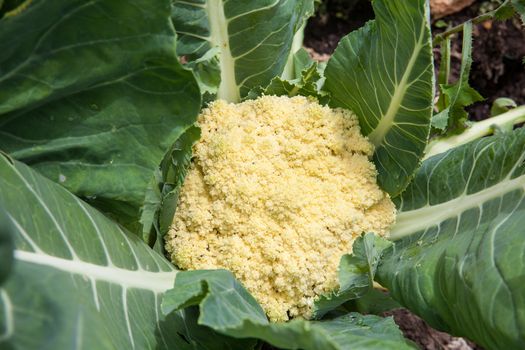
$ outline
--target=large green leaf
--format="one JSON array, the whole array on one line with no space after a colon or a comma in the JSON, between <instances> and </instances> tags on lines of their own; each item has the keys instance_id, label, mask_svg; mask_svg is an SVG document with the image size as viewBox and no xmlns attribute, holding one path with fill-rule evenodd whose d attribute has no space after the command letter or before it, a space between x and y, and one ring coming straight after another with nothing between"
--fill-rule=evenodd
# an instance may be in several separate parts
<instances>
[{"instance_id":1,"label":"large green leaf","mask_svg":"<svg viewBox=\"0 0 525 350\"><path fill-rule=\"evenodd\" d=\"M15 265L9 278L0 290L0 349L69 349L73 348L102 349L247 349L246 343L224 337L198 325L195 310L187 310L183 313L173 313L165 318L159 309L162 294L172 286L176 271L164 258L153 251L137 237L124 231L119 226L60 186L43 177L22 163L12 164L5 156L0 156L0 204L15 229Z\"/></svg>"},{"instance_id":2,"label":"large green leaf","mask_svg":"<svg viewBox=\"0 0 525 350\"><path fill-rule=\"evenodd\" d=\"M378 270L378 281L387 287L395 298L437 328L467 337L489 349L522 349L525 341L525 129L518 129L513 132L499 134L472 142L426 160L410 186L397 202L400 212L391 233L396 242L393 250L386 254Z\"/></svg>"},{"instance_id":3,"label":"large green leaf","mask_svg":"<svg viewBox=\"0 0 525 350\"><path fill-rule=\"evenodd\" d=\"M200 92L192 73L182 68L175 53L175 34L170 18L169 0L109 1L49 0L35 1L23 12L13 17L3 18L0 25L0 149L37 169L52 180L60 183L78 195L89 198L100 207L136 223L148 183L165 152L186 128L194 122L200 107Z\"/></svg>"},{"instance_id":4,"label":"large green leaf","mask_svg":"<svg viewBox=\"0 0 525 350\"><path fill-rule=\"evenodd\" d=\"M412 344L403 338L401 333L391 318L383 318L375 316L363 316L355 313L349 314L328 321L306 321L299 318L286 323L269 323L261 307L256 301L233 276L231 272L224 270L197 270L179 272L176 277L175 288L166 293L162 302L162 309L164 313L169 314L176 310L199 304L200 312L198 323L209 327L223 334L239 338L257 338L283 349L325 350L362 349L413 349Z\"/></svg>"},{"instance_id":5,"label":"large green leaf","mask_svg":"<svg viewBox=\"0 0 525 350\"><path fill-rule=\"evenodd\" d=\"M220 70L220 85L218 89L218 97L236 103L253 88L259 86L265 86L275 77L281 75L289 57L295 32L299 30L307 17L313 13L313 0L266 0L256 1L234 0L175 0L172 12L173 21L179 37L177 48L178 54L191 61L201 58L211 50L217 50ZM215 62L208 60L209 65L213 67Z\"/></svg>"},{"instance_id":6,"label":"large green leaf","mask_svg":"<svg viewBox=\"0 0 525 350\"><path fill-rule=\"evenodd\" d=\"M373 5L377 20L369 22L362 28L344 37L328 63L325 72L326 80L324 88L331 93L331 105L353 110L359 118L363 133L368 136L377 148L373 158L378 170L378 180L382 188L394 196L399 194L408 184L420 162L428 138L434 93L434 78L428 4L425 0L402 1L396 0L373 0Z\"/></svg>"}]
</instances>

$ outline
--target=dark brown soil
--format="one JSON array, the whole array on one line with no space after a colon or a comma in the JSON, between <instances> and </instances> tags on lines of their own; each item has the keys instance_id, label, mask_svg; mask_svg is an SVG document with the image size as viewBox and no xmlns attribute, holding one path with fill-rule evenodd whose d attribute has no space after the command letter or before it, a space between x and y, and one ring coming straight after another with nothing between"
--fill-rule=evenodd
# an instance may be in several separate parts
<instances>
[{"instance_id":1,"label":"dark brown soil","mask_svg":"<svg viewBox=\"0 0 525 350\"><path fill-rule=\"evenodd\" d=\"M304 40L305 46L311 48L320 54L332 54L341 38L350 32L363 26L366 22L374 17L373 11L369 1L364 0L325 0L317 10L315 16L310 19L305 29L305 36Z\"/></svg>"},{"instance_id":2,"label":"dark brown soil","mask_svg":"<svg viewBox=\"0 0 525 350\"><path fill-rule=\"evenodd\" d=\"M491 105L496 98L503 97L512 98L518 105L525 104L525 67L522 62L525 52L525 31L518 19L516 18L504 22L498 21L488 21L476 26L473 31L474 42L473 47L473 63L471 73L470 84L486 99L468 108L471 120L481 120L488 117ZM454 25L459 24L479 14L482 3L477 3L458 13L444 18L446 22ZM461 43L459 39L453 41L452 50L454 58L453 63L453 74L457 75L460 67ZM439 55L436 51L436 59L439 60Z\"/></svg>"},{"instance_id":3,"label":"dark brown soil","mask_svg":"<svg viewBox=\"0 0 525 350\"><path fill-rule=\"evenodd\" d=\"M522 60L525 55L525 31L518 20L508 20L504 22L486 22L475 26L474 31L473 60L470 83L472 87L479 91L486 99L468 108L471 120L480 120L489 117L489 111L493 101L499 97L510 97L518 104L525 104L525 69ZM361 26L374 16L369 0L325 0L315 17L310 20L305 31L305 45L320 54L331 54L335 49L341 37ZM470 18L475 18L479 13L484 1L478 1L473 5L458 13L445 17L440 20L453 25L459 24ZM459 71L461 52L461 38L457 38L453 43L452 79ZM436 62L439 62L439 50L435 49ZM434 26L433 32L438 33L443 30Z\"/></svg>"},{"instance_id":4,"label":"dark brown soil","mask_svg":"<svg viewBox=\"0 0 525 350\"><path fill-rule=\"evenodd\" d=\"M392 316L402 331L405 337L415 342L421 349L428 350L483 350L482 348L463 338L455 337L443 332L440 332L432 328L423 320L406 309L397 309L383 314L386 316Z\"/></svg>"}]
</instances>

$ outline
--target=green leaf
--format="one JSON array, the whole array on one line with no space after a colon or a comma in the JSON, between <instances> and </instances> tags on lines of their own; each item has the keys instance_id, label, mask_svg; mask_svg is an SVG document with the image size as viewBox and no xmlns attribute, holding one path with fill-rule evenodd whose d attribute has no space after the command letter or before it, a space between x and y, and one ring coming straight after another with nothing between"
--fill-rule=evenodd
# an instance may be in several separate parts
<instances>
[{"instance_id":1,"label":"green leaf","mask_svg":"<svg viewBox=\"0 0 525 350\"><path fill-rule=\"evenodd\" d=\"M507 20L511 18L516 14L515 9L514 7L509 0L505 0L504 3L497 8L494 14L494 18L498 20L503 21Z\"/></svg>"},{"instance_id":2,"label":"green leaf","mask_svg":"<svg viewBox=\"0 0 525 350\"><path fill-rule=\"evenodd\" d=\"M301 26L299 28L295 33L292 42L290 52L288 57L287 62L280 76L284 79L290 80L297 76L297 72L302 70L300 65L305 62L297 62L297 54L301 55L301 59L305 58L301 53L301 51L305 51L303 47L304 39L304 34L306 25L306 21L303 21ZM309 17L313 12L313 8L304 8L305 11L309 12L304 14ZM299 63L299 67L295 64Z\"/></svg>"},{"instance_id":3,"label":"green leaf","mask_svg":"<svg viewBox=\"0 0 525 350\"><path fill-rule=\"evenodd\" d=\"M525 260L522 255L525 250L524 230L525 224L525 129L518 129L512 132L502 133L475 141L430 158L424 162L411 185L397 201L399 212L396 223L390 235L397 240L393 249L386 253L378 269L378 281L388 288L394 298L437 328L461 336L465 336L487 349L520 349L525 342Z\"/></svg>"},{"instance_id":4,"label":"green leaf","mask_svg":"<svg viewBox=\"0 0 525 350\"><path fill-rule=\"evenodd\" d=\"M300 75L300 78L292 80L287 80L280 77L276 77L272 79L269 85L263 88L262 87L258 87L250 91L247 96L248 99L254 99L263 95L268 95L287 96L291 97L299 95L306 96L310 96L315 98L322 104L327 104L329 99L329 94L326 92L321 90L320 87L324 78L321 74L320 68L316 62L313 62L303 70Z\"/></svg>"},{"instance_id":5,"label":"green leaf","mask_svg":"<svg viewBox=\"0 0 525 350\"><path fill-rule=\"evenodd\" d=\"M143 210L141 220L143 223L144 230L143 234L145 241L150 243L158 253L164 254L163 237L168 231L172 223L178 201L179 194L188 169L191 163L192 151L192 147L200 139L200 128L195 125L191 125L184 133L172 146L169 152L167 152L161 164L161 168L152 179L151 183L146 199L147 204Z\"/></svg>"},{"instance_id":6,"label":"green leaf","mask_svg":"<svg viewBox=\"0 0 525 350\"><path fill-rule=\"evenodd\" d=\"M211 49L217 49L220 66L220 84L217 97L232 102L239 102L252 88L268 85L271 79L281 75L291 52L294 35L313 12L313 0L269 0L255 1L233 0L228 1L218 0L175 0L172 9L172 19L178 34L177 53L190 61L198 60Z\"/></svg>"},{"instance_id":7,"label":"green leaf","mask_svg":"<svg viewBox=\"0 0 525 350\"><path fill-rule=\"evenodd\" d=\"M324 318L331 318L347 314L351 312L357 312L363 314L370 314L384 316L384 313L396 309L403 308L402 305L393 299L386 290L373 288L358 298L348 301L326 314Z\"/></svg>"},{"instance_id":8,"label":"green leaf","mask_svg":"<svg viewBox=\"0 0 525 350\"><path fill-rule=\"evenodd\" d=\"M441 44L441 56L439 69L438 76L438 84L440 85L449 84L451 65L451 42L448 36ZM431 126L440 130L446 130L447 122L446 118L437 118L434 116L431 121ZM442 110L446 108L446 104L445 95L441 94L436 104L437 110Z\"/></svg>"},{"instance_id":9,"label":"green leaf","mask_svg":"<svg viewBox=\"0 0 525 350\"><path fill-rule=\"evenodd\" d=\"M440 84L441 97L438 106L442 108L432 119L432 126L444 132L451 133L461 133L466 127L466 122L468 119L468 114L464 108L476 102L483 100L483 97L469 85L469 78L472 61L472 23L469 21L464 24L463 29L462 62L461 61L460 75L456 83L450 84Z\"/></svg>"},{"instance_id":10,"label":"green leaf","mask_svg":"<svg viewBox=\"0 0 525 350\"><path fill-rule=\"evenodd\" d=\"M191 125L185 132L180 139L175 142L171 149L162 162L161 167L163 178L163 185L162 189L163 201L160 214L160 227L163 235L167 232L172 223L173 218L175 214L175 208L178 201L178 196L191 162L193 145L200 139L201 131L197 125ZM170 205L166 205L168 201L171 201Z\"/></svg>"},{"instance_id":11,"label":"green leaf","mask_svg":"<svg viewBox=\"0 0 525 350\"><path fill-rule=\"evenodd\" d=\"M355 303L355 307L358 312L368 314L379 314L396 309L402 308L402 306L390 296L388 292L382 290L376 289L372 289L360 298L353 301Z\"/></svg>"},{"instance_id":12,"label":"green leaf","mask_svg":"<svg viewBox=\"0 0 525 350\"><path fill-rule=\"evenodd\" d=\"M203 103L214 100L217 94L221 79L220 63L218 56L218 49L212 48L202 56L193 61L188 62L186 66L192 70L199 85L199 87L203 96Z\"/></svg>"},{"instance_id":13,"label":"green leaf","mask_svg":"<svg viewBox=\"0 0 525 350\"><path fill-rule=\"evenodd\" d=\"M485 136L493 134L495 130L513 130L515 126L525 122L525 106L519 106L495 117L488 118L482 121L470 123L469 128L460 134L435 138L430 141L425 151L425 159L452 149L459 146L478 139Z\"/></svg>"},{"instance_id":14,"label":"green leaf","mask_svg":"<svg viewBox=\"0 0 525 350\"><path fill-rule=\"evenodd\" d=\"M294 54L293 58L294 76L296 79L302 77L303 71L315 64L317 64L317 62L313 60L309 53L302 47ZM318 72L321 74L323 72ZM318 70L319 71L319 67Z\"/></svg>"},{"instance_id":15,"label":"green leaf","mask_svg":"<svg viewBox=\"0 0 525 350\"><path fill-rule=\"evenodd\" d=\"M155 247L157 239L158 223L158 212L160 209L162 200L161 195L162 178L159 169L153 175L147 188L143 206L141 209L141 216L139 221L141 225L142 233L142 239L151 247ZM157 249L156 247L157 252L162 253L163 249Z\"/></svg>"},{"instance_id":16,"label":"green leaf","mask_svg":"<svg viewBox=\"0 0 525 350\"><path fill-rule=\"evenodd\" d=\"M197 270L178 272L175 282L175 288L166 293L162 302L162 309L165 314L169 314L174 310L191 306L199 305L200 311L198 323L214 329L220 333L238 338L255 338L263 340L277 347L287 349L322 350L349 349L379 349L383 348L394 349L413 349L412 344L406 341L391 318L382 318L375 316L364 316L353 313L334 319L326 321L306 321L299 318L286 323L269 323L262 309L255 300L233 276L231 272L224 270Z\"/></svg>"},{"instance_id":17,"label":"green leaf","mask_svg":"<svg viewBox=\"0 0 525 350\"><path fill-rule=\"evenodd\" d=\"M177 271L165 258L153 251L136 236L125 231L105 216L60 186L43 177L22 163L11 163L5 156L0 156L0 203L14 228L15 264L10 277L0 290L0 348L27 349L43 348L58 349L84 348L89 349L235 349L244 350L243 343L225 337L197 324L195 310L173 313L166 317L160 312L160 303L163 293L172 286Z\"/></svg>"},{"instance_id":18,"label":"green leaf","mask_svg":"<svg viewBox=\"0 0 525 350\"><path fill-rule=\"evenodd\" d=\"M253 323L260 324L266 324L268 321L261 306L255 300L233 276L232 272L225 270L198 270L194 271L181 271L175 281L175 288L167 292L162 301L162 310L164 314L168 314L175 310L192 306L198 305L202 303L202 308L209 311L220 310L222 306L225 306L222 312L203 312L200 318L201 323L209 326L223 322L231 327L242 327L242 322L236 323L239 319L243 319L249 317ZM242 303L235 303L238 301L242 301Z\"/></svg>"},{"instance_id":19,"label":"green leaf","mask_svg":"<svg viewBox=\"0 0 525 350\"><path fill-rule=\"evenodd\" d=\"M523 24L525 25L525 0L511 0L512 4L514 7L516 11L520 16Z\"/></svg>"},{"instance_id":20,"label":"green leaf","mask_svg":"<svg viewBox=\"0 0 525 350\"><path fill-rule=\"evenodd\" d=\"M449 84L451 65L451 42L448 36L441 44L441 59L438 76L438 84Z\"/></svg>"},{"instance_id":21,"label":"green leaf","mask_svg":"<svg viewBox=\"0 0 525 350\"><path fill-rule=\"evenodd\" d=\"M129 227L136 228L148 183L166 151L188 126L194 123L200 107L199 88L191 72L183 69L177 60L174 48L175 34L170 20L169 1L135 1L132 6L126 1L50 1L37 1L19 15L1 20L0 33L0 48L3 52L0 61L0 148L15 158L30 165L48 177L118 218Z\"/></svg>"},{"instance_id":22,"label":"green leaf","mask_svg":"<svg viewBox=\"0 0 525 350\"><path fill-rule=\"evenodd\" d=\"M441 132L445 132L447 128L449 120L449 111L446 106L443 112L436 113L436 114L432 116L431 124L432 128L437 129ZM439 102L444 101L444 97L443 99L439 98L441 99L437 101ZM437 104L441 105L441 102ZM444 96L443 94L439 97Z\"/></svg>"},{"instance_id":23,"label":"green leaf","mask_svg":"<svg viewBox=\"0 0 525 350\"><path fill-rule=\"evenodd\" d=\"M494 117L502 114L508 112L510 109L518 107L516 103L513 99L509 98L501 97L503 98L498 98L493 102L490 113L491 117Z\"/></svg>"},{"instance_id":24,"label":"green leaf","mask_svg":"<svg viewBox=\"0 0 525 350\"><path fill-rule=\"evenodd\" d=\"M373 280L376 272L377 266L384 251L391 246L392 243L369 232L355 241L353 245L352 254L346 254L341 258L339 266L339 290L330 295L322 296L314 303L314 316L319 318L340 305L349 300L360 298L371 290L373 285Z\"/></svg>"},{"instance_id":25,"label":"green leaf","mask_svg":"<svg viewBox=\"0 0 525 350\"><path fill-rule=\"evenodd\" d=\"M0 206L0 286L2 285L9 275L11 271L13 262L13 244L12 235L15 231L14 232L14 228L2 206ZM2 157L1 153L0 157Z\"/></svg>"},{"instance_id":26,"label":"green leaf","mask_svg":"<svg viewBox=\"0 0 525 350\"><path fill-rule=\"evenodd\" d=\"M448 27L449 27L449 23L448 23L445 21L441 19L437 20L434 24L434 26L437 28L444 29Z\"/></svg>"},{"instance_id":27,"label":"green leaf","mask_svg":"<svg viewBox=\"0 0 525 350\"><path fill-rule=\"evenodd\" d=\"M326 79L324 88L332 94L331 102L333 106L347 108L354 111L359 118L362 131L376 147L374 161L378 170L378 181L382 188L393 196L398 195L407 186L420 162L428 138L434 93L434 77L428 3L424 0L405 1L391 0L377 0L372 2L377 20L369 22L362 28L349 34L341 40L337 49L329 61L325 71Z\"/></svg>"}]
</instances>

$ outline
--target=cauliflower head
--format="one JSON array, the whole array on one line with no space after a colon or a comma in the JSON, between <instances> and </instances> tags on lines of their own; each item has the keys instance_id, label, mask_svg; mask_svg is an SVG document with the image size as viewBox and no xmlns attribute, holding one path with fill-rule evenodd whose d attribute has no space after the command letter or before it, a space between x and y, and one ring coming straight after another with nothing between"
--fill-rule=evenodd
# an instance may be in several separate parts
<instances>
[{"instance_id":1,"label":"cauliflower head","mask_svg":"<svg viewBox=\"0 0 525 350\"><path fill-rule=\"evenodd\" d=\"M236 276L258 301L272 321L283 321L296 316L309 318L315 299L338 288L337 270L341 256L352 251L352 242L364 232L373 232L385 236L395 219L395 207L387 194L380 189L376 182L376 169L371 160L373 146L361 133L356 116L348 110L327 108L308 98L265 96L238 104L216 101L201 112L198 122L202 130L202 138L194 147L194 158L181 191L174 221L166 239L166 248L175 264L182 269L229 269Z\"/></svg>"}]
</instances>

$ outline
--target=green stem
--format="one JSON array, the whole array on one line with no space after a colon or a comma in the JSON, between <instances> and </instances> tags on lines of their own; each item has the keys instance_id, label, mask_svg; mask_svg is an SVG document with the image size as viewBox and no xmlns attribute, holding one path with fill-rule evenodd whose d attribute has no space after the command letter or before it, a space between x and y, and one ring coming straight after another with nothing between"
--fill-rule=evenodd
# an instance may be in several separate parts
<instances>
[{"instance_id":1,"label":"green stem","mask_svg":"<svg viewBox=\"0 0 525 350\"><path fill-rule=\"evenodd\" d=\"M427 146L425 152L425 159L438 154L443 153L451 149L475 140L493 133L495 128L510 125L514 125L525 122L525 106L521 106L505 113L473 124L472 126L461 134L445 138L438 138L430 142Z\"/></svg>"},{"instance_id":2,"label":"green stem","mask_svg":"<svg viewBox=\"0 0 525 350\"><path fill-rule=\"evenodd\" d=\"M433 40L433 46L437 46L443 41L447 38L454 34L461 32L463 29L464 22L442 33L435 36ZM471 20L473 24L479 24L484 22L490 19L493 19L497 12L501 9L509 4L511 0L506 0L497 8L484 14L478 16Z\"/></svg>"}]
</instances>

